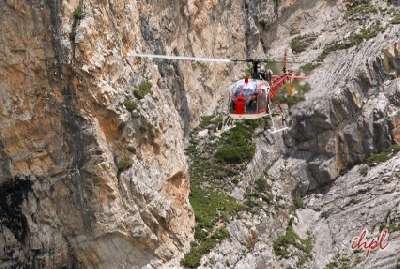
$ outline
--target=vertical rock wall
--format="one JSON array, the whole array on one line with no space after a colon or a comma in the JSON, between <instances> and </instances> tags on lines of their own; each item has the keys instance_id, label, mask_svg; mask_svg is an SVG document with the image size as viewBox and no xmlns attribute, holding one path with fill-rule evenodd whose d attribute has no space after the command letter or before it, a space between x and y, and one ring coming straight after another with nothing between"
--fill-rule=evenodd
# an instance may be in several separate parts
<instances>
[{"instance_id":1,"label":"vertical rock wall","mask_svg":"<svg viewBox=\"0 0 400 269\"><path fill-rule=\"evenodd\" d=\"M185 133L199 117L205 107L210 111L216 104L215 92L222 93L221 79L211 78L211 74L227 75L228 67L139 61L129 56L134 52L139 52L213 56L210 52L225 54L229 50L232 55L245 53L238 22L231 33L217 17L225 12L222 4L215 1L175 1L140 2L134 1L0 1L0 101L0 191L1 195L0 216L0 255L2 268L125 268L137 268L147 265L157 266L187 248L191 239L194 220L188 201L189 184L183 142ZM151 93L140 100L133 95L133 90L146 80L153 84ZM129 113L123 104L127 99L137 102L137 109ZM233 50L226 44L234 38L239 39Z\"/></svg>"}]
</instances>

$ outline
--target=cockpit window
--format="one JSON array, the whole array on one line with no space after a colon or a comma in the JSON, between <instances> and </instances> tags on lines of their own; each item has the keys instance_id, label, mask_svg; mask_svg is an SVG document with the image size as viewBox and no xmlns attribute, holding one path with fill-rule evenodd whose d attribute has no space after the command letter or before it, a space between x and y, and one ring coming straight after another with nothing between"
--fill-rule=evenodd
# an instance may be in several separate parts
<instances>
[{"instance_id":1,"label":"cockpit window","mask_svg":"<svg viewBox=\"0 0 400 269\"><path fill-rule=\"evenodd\" d=\"M245 80L240 80L235 83L231 86L230 91L231 95L236 96L240 95L240 93L243 93L243 95L247 96L258 93L257 92L257 90L264 90L267 94L269 91L269 86L266 82L258 80L249 80L246 84Z\"/></svg>"}]
</instances>

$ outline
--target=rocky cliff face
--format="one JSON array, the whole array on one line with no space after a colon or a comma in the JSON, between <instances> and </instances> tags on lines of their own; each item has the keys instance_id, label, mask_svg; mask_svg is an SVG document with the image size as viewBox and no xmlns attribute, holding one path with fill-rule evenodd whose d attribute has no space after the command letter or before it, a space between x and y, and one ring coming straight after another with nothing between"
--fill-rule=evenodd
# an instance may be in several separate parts
<instances>
[{"instance_id":1,"label":"rocky cliff face","mask_svg":"<svg viewBox=\"0 0 400 269\"><path fill-rule=\"evenodd\" d=\"M186 162L183 150L184 125L188 122L179 116L186 104L180 96L183 87L162 86L157 66L148 65L146 69L129 58L129 53L136 49L147 48L146 42L152 42L164 51L165 37L154 37L153 24L164 27L163 20L177 21L172 17L182 15L168 6L160 4L154 6L132 2L47 1L1 1L1 87L1 173L1 246L2 268L109 268L140 267L168 260L187 247L192 236L193 217L187 198L189 187ZM141 99L133 96L133 89L146 80L153 82L152 92ZM165 12L165 16L157 17L157 22L149 22L148 14ZM173 66L166 66L163 72L177 72ZM128 109L127 101L135 102L137 109Z\"/></svg>"},{"instance_id":2,"label":"rocky cliff face","mask_svg":"<svg viewBox=\"0 0 400 269\"><path fill-rule=\"evenodd\" d=\"M312 89L306 95L306 100L292 107L291 112L292 129L282 136L272 136L261 126L254 132L257 149L253 159L239 178L225 180L223 190L245 203L249 207L226 224L231 236L230 240L225 240L201 259L199 268L396 268L398 253L398 191L398 154L398 146L391 145L398 142L398 93L399 89L398 70L399 29L395 18L399 11L379 1L369 1L370 4L326 1L295 1L279 9L280 21L266 25L261 22L255 23L255 29L260 33L260 38L253 40L253 45L259 42L276 56L280 56L284 48L289 43L297 59L307 61L318 59L324 63L316 65L293 66L310 74L308 80ZM358 236L364 227L376 238L384 227L388 227L390 234L390 246L383 251L375 251L365 258L365 252L351 249L352 238ZM210 184L218 187L215 176L211 176Z\"/></svg>"},{"instance_id":3,"label":"rocky cliff face","mask_svg":"<svg viewBox=\"0 0 400 269\"><path fill-rule=\"evenodd\" d=\"M310 73L311 90L304 101L291 109L292 130L282 136L272 136L260 127L255 132L256 154L235 181L230 181L220 190L244 202L248 199L248 189L254 189L255 179L263 174L270 189L260 188L273 202L260 204L257 210L243 210L225 224L232 238L221 241L209 254L202 256L200 267L207 268L321 268L352 255L348 241L365 225L372 231L379 225L398 225L398 156L369 170L361 164L373 153L384 150L400 140L399 99L400 83L398 10L378 0L363 9L353 9L344 1L225 1L207 0L169 1L0 1L0 246L1 268L179 268L180 256L189 250L194 231L194 215L188 200L190 185L184 141L202 116L222 109L220 98L231 81L242 75L244 67L140 60L133 57L134 52L223 57L263 56L267 52L279 58L290 42L298 60L309 61L318 59L324 62ZM359 267L387 263L388 268L393 268L398 242L395 229L390 248L354 265ZM275 243L285 231L287 226L293 227L299 241L309 247L286 246L291 254L280 255ZM293 210L292 197L304 196L304 209ZM292 41L295 36L308 41L297 47ZM349 258L355 263L360 255Z\"/></svg>"},{"instance_id":4,"label":"rocky cliff face","mask_svg":"<svg viewBox=\"0 0 400 269\"><path fill-rule=\"evenodd\" d=\"M243 11L244 3L237 1L228 2L208 1L159 1L155 2L135 1L0 1L1 48L0 85L0 135L1 247L2 268L137 268L148 265L157 266L187 249L191 240L194 220L188 200L189 185L186 160L183 150L184 137L203 112L212 112L227 83L240 72L238 67L139 61L130 55L137 52L190 55L227 56L245 57L246 51L246 17Z\"/></svg>"}]
</instances>

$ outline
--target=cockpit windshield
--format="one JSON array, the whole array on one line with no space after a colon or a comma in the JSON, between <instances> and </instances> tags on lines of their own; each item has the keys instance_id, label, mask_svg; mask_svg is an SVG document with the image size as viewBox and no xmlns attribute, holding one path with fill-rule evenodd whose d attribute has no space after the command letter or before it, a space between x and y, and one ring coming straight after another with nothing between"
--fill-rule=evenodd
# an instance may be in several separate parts
<instances>
[{"instance_id":1,"label":"cockpit windshield","mask_svg":"<svg viewBox=\"0 0 400 269\"><path fill-rule=\"evenodd\" d=\"M239 80L231 86L230 91L231 96L237 96L242 94L247 97L253 95L257 94L257 90L265 91L266 95L269 91L269 86L267 82L259 80L249 80L248 79L247 84L245 80Z\"/></svg>"},{"instance_id":2,"label":"cockpit windshield","mask_svg":"<svg viewBox=\"0 0 400 269\"><path fill-rule=\"evenodd\" d=\"M242 80L238 81L231 86L230 91L230 108L231 113L238 114L250 114L265 113L267 110L267 97L269 93L270 89L268 82L260 80L255 80Z\"/></svg>"}]
</instances>

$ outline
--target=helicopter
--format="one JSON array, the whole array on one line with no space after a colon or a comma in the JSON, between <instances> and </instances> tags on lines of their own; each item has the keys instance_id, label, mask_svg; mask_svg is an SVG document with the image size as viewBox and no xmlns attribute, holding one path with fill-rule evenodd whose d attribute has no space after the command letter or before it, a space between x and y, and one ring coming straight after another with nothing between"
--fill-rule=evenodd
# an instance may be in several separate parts
<instances>
[{"instance_id":1,"label":"helicopter","mask_svg":"<svg viewBox=\"0 0 400 269\"><path fill-rule=\"evenodd\" d=\"M287 66L289 62L287 56L287 50L286 48L283 61L276 61L269 58L253 58L239 59L217 58L188 57L182 56L147 54L131 54L132 57L164 60L177 61L187 61L217 63L251 63L251 74L243 79L237 81L229 87L228 112L231 119L236 120L240 120L245 119L250 120L254 120L266 117L270 117L272 124L269 133L279 133L289 129L285 119L284 112L278 103L278 109L272 106L272 99L285 85L289 85L288 92L289 96L293 94L293 86L292 84L294 80L305 80L305 76L298 75L291 71L288 71ZM275 74L270 70L264 70L263 64L271 63L272 60L275 63L283 63L282 74ZM277 115L281 115L282 121L282 125L279 129L273 118ZM298 61L290 61L290 63L303 63Z\"/></svg>"}]
</instances>

